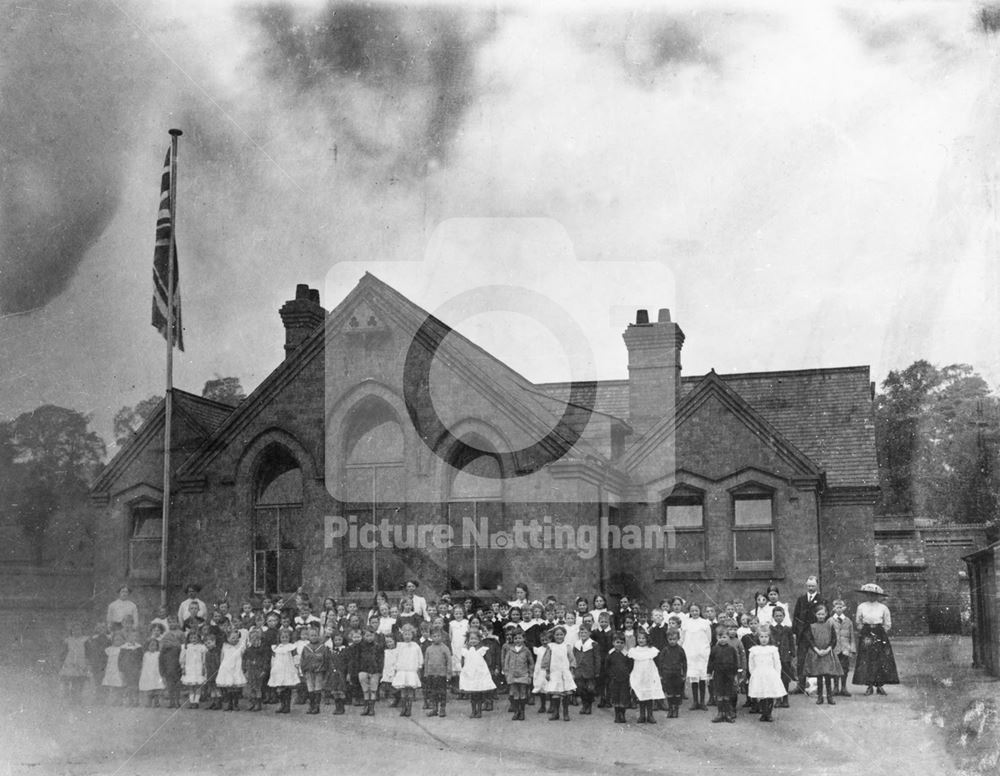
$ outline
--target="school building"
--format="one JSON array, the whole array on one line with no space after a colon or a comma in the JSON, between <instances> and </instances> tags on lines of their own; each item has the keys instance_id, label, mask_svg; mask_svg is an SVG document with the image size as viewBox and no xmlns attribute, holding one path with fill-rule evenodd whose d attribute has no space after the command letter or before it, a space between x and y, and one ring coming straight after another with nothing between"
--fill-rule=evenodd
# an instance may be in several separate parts
<instances>
[{"instance_id":1,"label":"school building","mask_svg":"<svg viewBox=\"0 0 1000 776\"><path fill-rule=\"evenodd\" d=\"M527 582L533 595L630 594L652 603L671 593L702 602L744 597L774 581L789 602L816 573L826 595L851 598L861 584L876 578L874 512L878 491L872 391L868 366L729 374L682 375L683 331L666 310L623 323L622 379L582 383L534 384L368 273L330 313L321 306L318 291L301 285L279 312L285 328L285 359L236 409L174 390L168 569L170 601L177 603L187 582L199 582L206 598L306 590L315 597L371 599L374 589L394 590L413 577L429 599L446 590L488 597L511 593L516 582ZM96 600L107 602L127 580L143 613L152 611L159 597L164 412L162 407L109 463L94 485Z\"/></svg>"}]
</instances>

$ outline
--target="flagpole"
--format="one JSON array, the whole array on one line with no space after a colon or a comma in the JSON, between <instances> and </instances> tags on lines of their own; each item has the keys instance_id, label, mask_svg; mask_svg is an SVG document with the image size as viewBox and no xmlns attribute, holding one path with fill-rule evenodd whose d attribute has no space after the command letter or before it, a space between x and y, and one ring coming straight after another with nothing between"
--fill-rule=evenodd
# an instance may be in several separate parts
<instances>
[{"instance_id":1,"label":"flagpole","mask_svg":"<svg viewBox=\"0 0 1000 776\"><path fill-rule=\"evenodd\" d=\"M170 129L171 143L170 198L169 204L171 225L167 261L168 267L168 276L166 340L167 349L166 370L163 485L160 573L160 606L167 606L168 585L167 562L171 492L171 437L172 415L173 350L175 341L174 322L174 299L175 283L174 270L176 219L176 194L178 138L183 132L179 129Z\"/></svg>"}]
</instances>

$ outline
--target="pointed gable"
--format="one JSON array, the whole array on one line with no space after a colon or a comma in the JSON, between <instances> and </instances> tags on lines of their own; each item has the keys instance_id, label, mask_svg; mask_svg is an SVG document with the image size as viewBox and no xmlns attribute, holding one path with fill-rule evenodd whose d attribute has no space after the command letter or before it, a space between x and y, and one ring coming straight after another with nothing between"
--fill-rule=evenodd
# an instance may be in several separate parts
<instances>
[{"instance_id":1,"label":"pointed gable","mask_svg":"<svg viewBox=\"0 0 1000 776\"><path fill-rule=\"evenodd\" d=\"M307 370L324 373L323 395L328 405L324 409L320 398L320 417L329 419L332 404L343 392L343 386L372 379L384 385L406 387L404 375L411 342L434 352L432 368L436 383L452 384L480 398L483 404L472 416L493 417L528 441L541 441L540 454L558 457L559 452L577 448L580 455L600 455L586 439L591 409L560 401L536 390L528 380L368 272L316 330L235 409L214 434L184 464L180 473L183 478L196 478L235 439L245 437L255 420ZM323 421L311 432L321 436ZM512 448L518 448L519 439L512 439ZM459 421L460 417L445 417L445 421ZM517 465L531 465L528 460Z\"/></svg>"},{"instance_id":2,"label":"pointed gable","mask_svg":"<svg viewBox=\"0 0 1000 776\"><path fill-rule=\"evenodd\" d=\"M625 456L624 467L641 481L646 482L668 475L673 471L658 471L665 468L684 469L710 480L719 480L740 470L758 469L788 480L802 478L818 480L823 476L820 468L731 388L713 371L703 378L684 398L678 406L675 418L665 418L631 446Z\"/></svg>"},{"instance_id":3,"label":"pointed gable","mask_svg":"<svg viewBox=\"0 0 1000 776\"><path fill-rule=\"evenodd\" d=\"M218 429L235 409L230 406L175 388L173 392L171 447L178 455L172 462L175 469L181 464L186 456ZM146 456L147 451L153 451L155 457L162 461L165 402L162 398L155 410L142 425L121 447L100 473L91 488L91 493L97 496L109 493L114 485L135 462Z\"/></svg>"}]
</instances>

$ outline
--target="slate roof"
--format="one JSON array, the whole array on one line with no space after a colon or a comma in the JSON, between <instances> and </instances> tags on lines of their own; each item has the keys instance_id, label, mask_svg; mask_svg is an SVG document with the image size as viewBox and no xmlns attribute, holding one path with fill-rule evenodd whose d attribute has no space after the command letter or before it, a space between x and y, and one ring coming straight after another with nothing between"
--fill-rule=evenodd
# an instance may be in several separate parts
<instances>
[{"instance_id":1,"label":"slate roof","mask_svg":"<svg viewBox=\"0 0 1000 776\"><path fill-rule=\"evenodd\" d=\"M872 397L869 366L852 366L839 368L724 374L717 375L787 439L808 456L826 473L828 487L875 487L878 482ZM628 380L623 380L599 381L594 393L596 410L628 420ZM547 383L538 385L538 389L554 395L565 395L569 383ZM702 376L682 377L682 394L686 396L702 380Z\"/></svg>"},{"instance_id":2,"label":"slate roof","mask_svg":"<svg viewBox=\"0 0 1000 776\"><path fill-rule=\"evenodd\" d=\"M161 437L164 423L165 400L161 399L156 408L142 425L117 452L101 471L91 488L91 493L101 493L106 491L118 476L140 453L147 443L159 434ZM234 407L175 388L173 388L173 408L175 419L183 417L196 427L201 429L205 438L213 434L234 411Z\"/></svg>"},{"instance_id":3,"label":"slate roof","mask_svg":"<svg viewBox=\"0 0 1000 776\"><path fill-rule=\"evenodd\" d=\"M868 366L716 375L762 418L825 473L828 487L875 487L878 483L870 376ZM181 465L180 474L194 472L214 457L240 428L248 423L284 384L293 379L309 361L322 352L325 326L321 325L239 405L235 408L175 389L176 408L205 431L203 445ZM569 394L569 382L534 384L458 333L447 344L474 381L501 391L512 410L550 427L563 410ZM627 379L598 381L587 384L577 404L627 422L629 414ZM387 301L394 312L424 320L429 313L367 272L352 292L338 305L337 310L347 309L353 300L370 289ZM135 454L162 419L162 406L104 469L93 490L100 491ZM682 392L685 397L706 379L702 375L682 378ZM330 325L336 311L325 322Z\"/></svg>"},{"instance_id":4,"label":"slate roof","mask_svg":"<svg viewBox=\"0 0 1000 776\"><path fill-rule=\"evenodd\" d=\"M234 411L235 407L228 404L204 398L178 389L174 389L174 406L209 433L213 432L220 427L226 418Z\"/></svg>"}]
</instances>

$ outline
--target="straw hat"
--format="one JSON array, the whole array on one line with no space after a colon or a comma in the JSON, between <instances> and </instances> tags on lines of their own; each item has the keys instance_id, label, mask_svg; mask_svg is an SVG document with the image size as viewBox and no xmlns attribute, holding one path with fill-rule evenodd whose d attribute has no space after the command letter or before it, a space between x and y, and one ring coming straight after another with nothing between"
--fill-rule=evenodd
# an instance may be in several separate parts
<instances>
[{"instance_id":1,"label":"straw hat","mask_svg":"<svg viewBox=\"0 0 1000 776\"><path fill-rule=\"evenodd\" d=\"M872 594L880 596L888 596L878 584L872 583L866 583L859 588L859 592L867 594Z\"/></svg>"}]
</instances>

